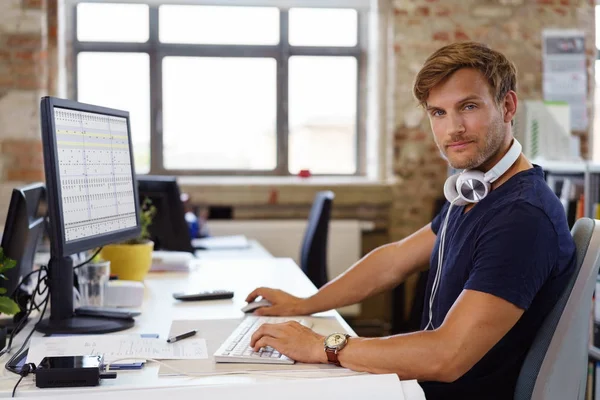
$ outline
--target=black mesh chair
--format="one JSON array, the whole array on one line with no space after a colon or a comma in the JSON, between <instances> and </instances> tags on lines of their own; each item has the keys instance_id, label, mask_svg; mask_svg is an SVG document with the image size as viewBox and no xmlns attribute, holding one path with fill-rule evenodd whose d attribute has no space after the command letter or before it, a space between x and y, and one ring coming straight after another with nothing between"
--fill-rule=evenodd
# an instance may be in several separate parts
<instances>
[{"instance_id":1,"label":"black mesh chair","mask_svg":"<svg viewBox=\"0 0 600 400\"><path fill-rule=\"evenodd\" d=\"M300 261L301 269L317 288L319 288L328 282L327 269L327 249L329 226L332 204L334 197L334 193L330 191L321 191L316 194L309 216L308 222L301 248Z\"/></svg>"}]
</instances>

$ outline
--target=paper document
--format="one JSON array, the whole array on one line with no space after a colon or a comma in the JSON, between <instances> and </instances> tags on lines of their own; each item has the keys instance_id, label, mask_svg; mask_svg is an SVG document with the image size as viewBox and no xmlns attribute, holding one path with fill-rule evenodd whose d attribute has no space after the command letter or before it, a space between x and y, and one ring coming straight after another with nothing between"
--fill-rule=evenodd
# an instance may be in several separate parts
<instances>
[{"instance_id":1,"label":"paper document","mask_svg":"<svg viewBox=\"0 0 600 400\"><path fill-rule=\"evenodd\" d=\"M129 358L134 359L162 359L195 360L208 358L206 343L205 339L199 338L190 338L174 343L167 343L165 339L153 338L143 338L131 335L84 335L80 336L58 337L32 337L26 362L32 362L37 365L45 356L104 355L105 363Z\"/></svg>"},{"instance_id":2,"label":"paper document","mask_svg":"<svg viewBox=\"0 0 600 400\"><path fill-rule=\"evenodd\" d=\"M237 249L243 249L249 247L249 243L247 239L244 235L234 235L230 236L220 236L197 239L192 239L192 247L210 250Z\"/></svg>"}]
</instances>

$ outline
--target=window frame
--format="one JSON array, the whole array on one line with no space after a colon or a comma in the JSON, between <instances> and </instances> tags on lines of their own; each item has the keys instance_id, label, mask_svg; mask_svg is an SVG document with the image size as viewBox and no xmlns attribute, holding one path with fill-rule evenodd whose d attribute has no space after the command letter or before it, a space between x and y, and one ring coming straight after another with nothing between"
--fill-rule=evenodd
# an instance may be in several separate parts
<instances>
[{"instance_id":1,"label":"window frame","mask_svg":"<svg viewBox=\"0 0 600 400\"><path fill-rule=\"evenodd\" d=\"M322 7L352 9L357 12L357 45L353 47L333 47L291 46L288 39L289 29L289 8L298 8L279 6L280 42L276 45L218 45L163 43L159 41L159 9L161 5L206 5L201 0L196 1L165 2L161 4L151 1L110 1L118 3L143 4L149 6L149 40L143 43L119 42L82 42L77 39L77 5L81 3L98 3L98 0L71 0L71 14L72 82L70 94L78 100L77 86L78 78L77 62L78 56L82 52L137 53L149 54L150 70L150 165L148 174L159 175L203 176L296 176L289 171L288 106L289 58L293 56L330 56L353 57L357 59L357 96L355 129L356 137L356 170L354 174L313 174L324 176L366 176L366 95L366 77L367 31L368 11L363 8L339 5L332 5L325 1ZM162 63L164 58L169 56L186 57L266 57L275 58L277 66L276 89L276 167L272 170L262 170L230 169L224 170L202 169L166 169L163 162L162 85ZM319 7L315 2L307 2L306 6L312 8ZM225 6L235 6L230 0ZM240 1L239 6L245 5Z\"/></svg>"}]
</instances>

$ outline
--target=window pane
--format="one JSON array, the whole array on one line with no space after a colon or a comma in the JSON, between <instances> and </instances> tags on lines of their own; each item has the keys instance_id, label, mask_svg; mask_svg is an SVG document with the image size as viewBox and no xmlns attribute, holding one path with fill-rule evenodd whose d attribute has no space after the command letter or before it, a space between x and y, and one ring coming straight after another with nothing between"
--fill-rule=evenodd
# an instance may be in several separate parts
<instances>
[{"instance_id":1,"label":"window pane","mask_svg":"<svg viewBox=\"0 0 600 400\"><path fill-rule=\"evenodd\" d=\"M198 6L174 5L164 5L159 8L159 37L161 42L170 43L242 45L274 45L279 43L279 12L278 8L250 7Z\"/></svg>"},{"instance_id":2,"label":"window pane","mask_svg":"<svg viewBox=\"0 0 600 400\"><path fill-rule=\"evenodd\" d=\"M289 10L289 43L293 46L339 46L352 47L357 45L357 14L356 10L350 9L324 9L294 8Z\"/></svg>"},{"instance_id":3,"label":"window pane","mask_svg":"<svg viewBox=\"0 0 600 400\"><path fill-rule=\"evenodd\" d=\"M269 58L217 58L165 57L163 63L163 144L164 164L167 169L273 170L276 165L276 60Z\"/></svg>"},{"instance_id":4,"label":"window pane","mask_svg":"<svg viewBox=\"0 0 600 400\"><path fill-rule=\"evenodd\" d=\"M77 65L78 80L77 78L78 101L113 108L129 111L136 173L148 173L150 164L150 96L149 55L144 53L102 53L84 52L78 54Z\"/></svg>"},{"instance_id":5,"label":"window pane","mask_svg":"<svg viewBox=\"0 0 600 400\"><path fill-rule=\"evenodd\" d=\"M315 174L351 174L356 172L356 151L357 135L356 131L357 87L357 60L353 57L325 57L295 56L289 60L289 168L291 173L296 174L302 169L308 169Z\"/></svg>"},{"instance_id":6,"label":"window pane","mask_svg":"<svg viewBox=\"0 0 600 400\"><path fill-rule=\"evenodd\" d=\"M125 4L109 4L87 3L81 3L77 5L77 37L79 41L128 42L146 42L149 38L149 9L147 5Z\"/></svg>"}]
</instances>

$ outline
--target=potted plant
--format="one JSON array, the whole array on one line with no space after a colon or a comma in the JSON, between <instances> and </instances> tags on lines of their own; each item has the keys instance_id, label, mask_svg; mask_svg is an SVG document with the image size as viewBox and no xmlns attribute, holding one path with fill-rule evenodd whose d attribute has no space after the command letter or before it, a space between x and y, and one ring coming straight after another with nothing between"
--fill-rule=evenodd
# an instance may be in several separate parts
<instances>
[{"instance_id":1,"label":"potted plant","mask_svg":"<svg viewBox=\"0 0 600 400\"><path fill-rule=\"evenodd\" d=\"M9 297L5 295L7 291L6 288L0 288L0 313L7 315L13 315L21 311L19 306L14 300ZM5 280L9 279L3 274L8 270L14 268L16 265L16 261L8 257L4 253L3 248L0 247L0 278Z\"/></svg>"},{"instance_id":2,"label":"potted plant","mask_svg":"<svg viewBox=\"0 0 600 400\"><path fill-rule=\"evenodd\" d=\"M127 280L142 281L148 272L152 264L152 252L155 244L150 240L149 228L156 213L156 207L152 205L151 201L146 198L142 204L140 212L141 232L138 237L119 244L111 244L104 246L100 253L102 259L110 261L110 265L111 274L117 275L120 280Z\"/></svg>"}]
</instances>

